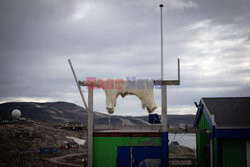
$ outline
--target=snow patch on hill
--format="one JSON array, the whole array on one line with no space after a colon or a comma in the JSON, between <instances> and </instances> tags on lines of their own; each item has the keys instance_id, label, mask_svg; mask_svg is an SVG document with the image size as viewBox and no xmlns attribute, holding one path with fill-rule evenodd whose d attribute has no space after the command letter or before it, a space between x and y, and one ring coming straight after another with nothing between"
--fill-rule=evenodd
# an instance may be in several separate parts
<instances>
[{"instance_id":1,"label":"snow patch on hill","mask_svg":"<svg viewBox=\"0 0 250 167\"><path fill-rule=\"evenodd\" d=\"M74 140L74 142L75 142L80 145L85 145L83 144L87 141L86 140L74 137L68 136L66 136L66 138Z\"/></svg>"}]
</instances>

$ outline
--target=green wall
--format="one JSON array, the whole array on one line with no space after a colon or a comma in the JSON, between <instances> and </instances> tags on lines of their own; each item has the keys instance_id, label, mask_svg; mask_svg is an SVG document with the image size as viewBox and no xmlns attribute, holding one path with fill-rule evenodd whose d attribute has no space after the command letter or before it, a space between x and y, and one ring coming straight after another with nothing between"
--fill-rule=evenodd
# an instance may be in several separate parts
<instances>
[{"instance_id":1,"label":"green wall","mask_svg":"<svg viewBox=\"0 0 250 167\"><path fill-rule=\"evenodd\" d=\"M222 161L223 167L246 167L246 140L244 139L227 139L223 138L217 139L218 138L213 138L214 144L213 151L214 149L214 161L215 167L218 167L219 161L218 156L219 158L218 147L218 141L219 139L222 144ZM210 161L209 160L209 134L208 134L204 132L198 132L196 133L197 163L198 167L205 167L209 166ZM207 130L211 130L203 112L202 111L197 127L198 129Z\"/></svg>"},{"instance_id":2,"label":"green wall","mask_svg":"<svg viewBox=\"0 0 250 167\"><path fill-rule=\"evenodd\" d=\"M93 142L93 163L94 167L116 167L117 159L117 147L120 146L161 146L161 137L94 137Z\"/></svg>"},{"instance_id":3,"label":"green wall","mask_svg":"<svg viewBox=\"0 0 250 167\"><path fill-rule=\"evenodd\" d=\"M223 139L222 144L222 153L223 163L223 167L246 167L246 147L245 140L231 139Z\"/></svg>"},{"instance_id":4,"label":"green wall","mask_svg":"<svg viewBox=\"0 0 250 167\"><path fill-rule=\"evenodd\" d=\"M196 145L197 151L196 149L197 155L197 163L198 167L205 167L209 166L209 134L208 134L204 132L197 132L196 135ZM197 128L199 129L206 130L210 130L209 124L207 122L204 114L202 111L198 124Z\"/></svg>"},{"instance_id":5,"label":"green wall","mask_svg":"<svg viewBox=\"0 0 250 167\"><path fill-rule=\"evenodd\" d=\"M198 129L207 130L211 130L209 125L207 121L203 112L202 111L198 125L197 129L198 127Z\"/></svg>"}]
</instances>

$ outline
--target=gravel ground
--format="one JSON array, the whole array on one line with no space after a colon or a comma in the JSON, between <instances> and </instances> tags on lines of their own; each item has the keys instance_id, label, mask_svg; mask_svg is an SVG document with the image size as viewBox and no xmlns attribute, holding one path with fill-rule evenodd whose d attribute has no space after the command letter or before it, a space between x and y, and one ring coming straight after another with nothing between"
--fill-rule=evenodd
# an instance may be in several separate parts
<instances>
[{"instance_id":1,"label":"gravel ground","mask_svg":"<svg viewBox=\"0 0 250 167\"><path fill-rule=\"evenodd\" d=\"M77 149L64 150L60 149L61 144L65 141L72 141L72 139L67 139L66 136L70 136L75 137L86 140L87 131L74 131L63 129L56 129L53 124L41 121L34 121L34 123L18 122L11 124L0 124L0 139L1 143L0 148L0 166L14 166L35 166L39 167L48 166L59 166L57 167L71 166L75 165L78 166L82 164L82 158L86 158L86 145L82 146ZM195 150L186 147L180 146L175 147L169 147L169 158L195 158ZM44 154L38 153L39 147L58 147L58 153L50 153ZM186 164L191 164L191 160L181 161L174 160L169 163L175 165ZM62 163L55 163L58 159ZM20 154L20 150L19 152L20 148L24 154ZM71 163L73 165L68 165Z\"/></svg>"},{"instance_id":2,"label":"gravel ground","mask_svg":"<svg viewBox=\"0 0 250 167\"><path fill-rule=\"evenodd\" d=\"M65 166L63 165L58 165L45 159L63 156L67 154L78 153L86 153L86 145L82 146L78 149L76 148L68 150L64 150L60 149L61 144L65 141L71 142L73 139L67 139L66 136L70 136L75 137L86 140L86 131L74 131L63 129L59 129L53 128L53 124L41 121L34 121L34 123L28 123L23 121L19 121L12 124L0 124L0 139L1 143L0 148L0 166L46 166ZM55 147L59 148L57 153L50 153L44 154L38 153L39 147Z\"/></svg>"}]
</instances>

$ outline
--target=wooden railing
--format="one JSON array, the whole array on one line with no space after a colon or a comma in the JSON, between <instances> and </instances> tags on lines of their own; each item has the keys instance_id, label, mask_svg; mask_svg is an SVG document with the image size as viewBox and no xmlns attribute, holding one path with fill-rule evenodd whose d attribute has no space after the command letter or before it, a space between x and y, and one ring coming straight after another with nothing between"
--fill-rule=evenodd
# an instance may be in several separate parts
<instances>
[{"instance_id":1,"label":"wooden railing","mask_svg":"<svg viewBox=\"0 0 250 167\"><path fill-rule=\"evenodd\" d=\"M197 166L196 163L196 158L169 158L169 165L170 163L169 167L196 167ZM171 161L183 162L183 164L171 164ZM192 162L187 164L186 163L185 165L183 161L184 161L188 162L186 161Z\"/></svg>"}]
</instances>

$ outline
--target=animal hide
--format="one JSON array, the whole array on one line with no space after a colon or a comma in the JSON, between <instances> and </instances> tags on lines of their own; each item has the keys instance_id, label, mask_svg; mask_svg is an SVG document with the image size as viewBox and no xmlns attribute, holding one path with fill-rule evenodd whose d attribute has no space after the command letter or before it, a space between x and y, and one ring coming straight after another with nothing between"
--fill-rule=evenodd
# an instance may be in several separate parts
<instances>
[{"instance_id":1,"label":"animal hide","mask_svg":"<svg viewBox=\"0 0 250 167\"><path fill-rule=\"evenodd\" d=\"M127 95L136 95L141 101L142 108L147 110L149 112L147 113L152 113L157 107L154 97L154 84L153 80L136 80L132 81L119 79L113 80L114 79L109 79L107 80L100 80L88 81L90 80L84 81L79 81L80 85L84 86L88 86L88 88L91 88L91 86L98 87L103 89L106 95L106 108L109 114L113 114L115 110L117 97L120 95L124 97Z\"/></svg>"}]
</instances>

